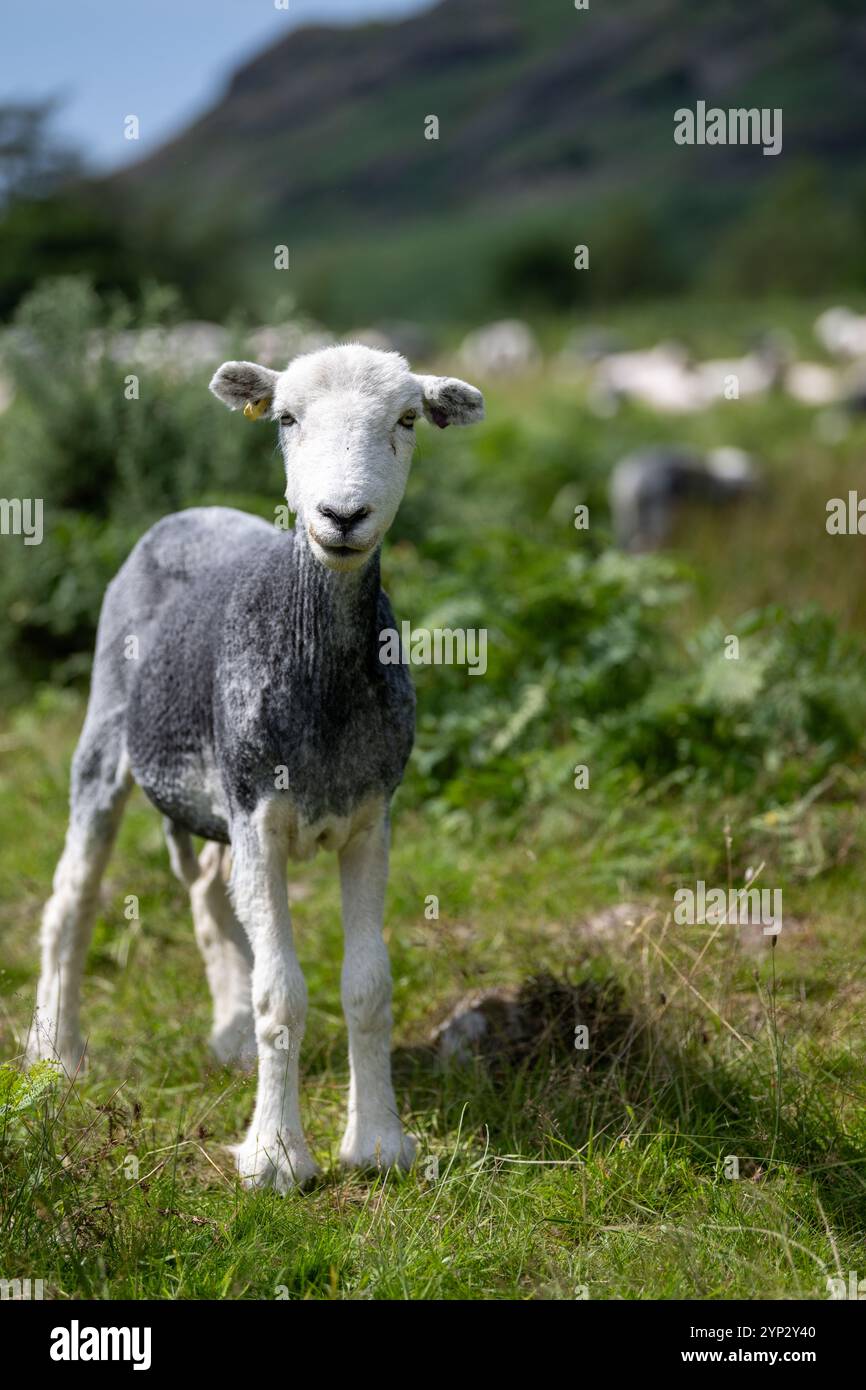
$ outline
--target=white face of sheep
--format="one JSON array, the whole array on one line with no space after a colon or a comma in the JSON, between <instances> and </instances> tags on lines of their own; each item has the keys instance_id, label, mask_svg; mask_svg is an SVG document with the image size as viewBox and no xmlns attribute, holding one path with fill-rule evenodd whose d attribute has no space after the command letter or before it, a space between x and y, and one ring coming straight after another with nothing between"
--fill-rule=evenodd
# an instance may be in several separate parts
<instances>
[{"instance_id":1,"label":"white face of sheep","mask_svg":"<svg viewBox=\"0 0 866 1390\"><path fill-rule=\"evenodd\" d=\"M439 427L470 424L484 417L483 397L475 387L454 378L414 375L400 354L351 345L327 348L296 358L282 374L250 362L226 362L210 382L210 390L233 410L242 409L249 416L277 421L286 470L288 504L297 515L296 529L304 534L316 559L330 569L343 571L361 568L373 553L393 521L404 493L415 441L415 423L423 416Z\"/></svg>"}]
</instances>

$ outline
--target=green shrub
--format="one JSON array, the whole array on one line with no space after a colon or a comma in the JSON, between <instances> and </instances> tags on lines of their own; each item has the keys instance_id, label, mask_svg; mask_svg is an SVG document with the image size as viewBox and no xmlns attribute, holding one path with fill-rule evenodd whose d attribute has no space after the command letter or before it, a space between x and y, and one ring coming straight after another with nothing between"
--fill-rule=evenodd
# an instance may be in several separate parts
<instances>
[{"instance_id":1,"label":"green shrub","mask_svg":"<svg viewBox=\"0 0 866 1390\"><path fill-rule=\"evenodd\" d=\"M265 508L265 498L279 500L282 483L278 461L269 466L260 431L239 427L207 392L208 370L186 375L116 361L98 348L113 333L165 324L178 309L172 294L152 288L137 314L121 299L106 308L86 279L68 278L44 282L21 306L5 362L18 393L0 428L0 496L43 498L45 539L41 546L21 547L19 564L5 564L0 575L0 605L7 618L2 636L0 684L17 689L35 677L59 677L81 668L71 657L89 652L104 588L140 534L165 513L231 493L252 497L252 507ZM128 399L127 380L131 373L138 378L138 399Z\"/></svg>"}]
</instances>

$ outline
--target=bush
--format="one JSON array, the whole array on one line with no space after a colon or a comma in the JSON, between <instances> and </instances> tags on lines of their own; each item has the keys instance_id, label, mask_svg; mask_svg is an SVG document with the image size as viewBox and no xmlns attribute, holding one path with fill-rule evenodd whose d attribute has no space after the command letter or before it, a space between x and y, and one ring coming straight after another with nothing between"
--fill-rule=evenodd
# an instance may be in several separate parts
<instances>
[{"instance_id":1,"label":"bush","mask_svg":"<svg viewBox=\"0 0 866 1390\"><path fill-rule=\"evenodd\" d=\"M5 362L18 394L0 429L0 496L43 498L45 539L41 546L21 547L21 564L5 566L0 576L0 603L7 618L2 639L0 683L17 687L35 676L58 678L81 667L68 659L91 648L103 590L139 535L160 516L182 507L241 493L253 508L270 510L281 489L279 464L263 467L262 435L231 420L207 391L210 371L198 369L192 375L122 363L103 349L119 333L166 324L178 310L173 294L151 288L138 312L118 298L107 309L88 281L73 277L44 282L21 306L5 351ZM129 400L128 379L134 373L139 397Z\"/></svg>"},{"instance_id":2,"label":"bush","mask_svg":"<svg viewBox=\"0 0 866 1390\"><path fill-rule=\"evenodd\" d=\"M493 273L493 293L503 312L561 312L580 305L611 305L626 299L640 299L682 288L689 278L684 266L677 264L672 253L669 230L640 203L621 198L582 218L572 217L572 224L583 229L571 239L589 247L589 269L575 270L573 247L562 235L562 218L556 228L541 227L522 235L498 254Z\"/></svg>"},{"instance_id":3,"label":"bush","mask_svg":"<svg viewBox=\"0 0 866 1390\"><path fill-rule=\"evenodd\" d=\"M838 196L838 192L821 172L802 167L786 177L777 176L764 196L754 202L723 234L703 273L703 281L717 293L766 295L783 291L804 295L838 291L838 286L864 286L863 244L866 225L862 212Z\"/></svg>"},{"instance_id":4,"label":"bush","mask_svg":"<svg viewBox=\"0 0 866 1390\"><path fill-rule=\"evenodd\" d=\"M757 803L799 795L823 777L835 763L861 753L866 725L866 653L861 640L840 634L832 617L814 608L794 614L773 605L738 622L739 658L726 659L724 630L715 620L689 642L684 660L660 675L642 697L626 710L610 712L600 720L596 737L608 765L638 768L645 779L661 779L676 771L709 788L727 793L751 790Z\"/></svg>"},{"instance_id":5,"label":"bush","mask_svg":"<svg viewBox=\"0 0 866 1390\"><path fill-rule=\"evenodd\" d=\"M417 749L406 793L460 824L486 810L523 819L534 817L546 801L570 789L576 764L590 767L593 788L685 784L709 800L749 790L756 809L804 794L839 761L861 756L866 725L866 650L861 640L842 636L831 618L815 609L792 615L774 606L739 621L740 659L725 658L725 630L714 620L686 643L678 639L673 618L684 593L683 580L671 562L604 552L595 557L554 552L531 539L499 534L471 547L462 574L444 562L436 577L425 571L422 586L404 561L400 575L401 605L419 627L489 626L488 669L483 678L456 667L414 668L419 706Z\"/></svg>"}]
</instances>

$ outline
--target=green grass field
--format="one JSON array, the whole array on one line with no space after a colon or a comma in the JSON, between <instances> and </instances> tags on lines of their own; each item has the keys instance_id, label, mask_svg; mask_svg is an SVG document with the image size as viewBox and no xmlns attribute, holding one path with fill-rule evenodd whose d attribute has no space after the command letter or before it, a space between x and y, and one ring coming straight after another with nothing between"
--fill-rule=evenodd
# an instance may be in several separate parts
<instances>
[{"instance_id":1,"label":"green grass field","mask_svg":"<svg viewBox=\"0 0 866 1390\"><path fill-rule=\"evenodd\" d=\"M783 842L802 868L783 877L787 921L775 947L767 937L741 943L737 928L671 928L668 886L676 875L725 858L725 817L704 819L700 805L609 807L588 836L467 843L430 827L416 812L398 818L387 929L395 972L396 1078L405 1119L420 1139L420 1160L404 1179L345 1178L334 1165L348 1081L338 979L340 932L334 865L324 859L305 871L294 918L312 999L303 1060L305 1123L326 1175L315 1191L283 1198L239 1191L224 1145L239 1138L251 1110L254 1081L208 1065L208 995L182 891L169 874L156 813L136 799L110 871L85 982L86 1024L93 1061L85 1078L58 1086L4 1122L1 1171L3 1271L9 1277L43 1278L51 1296L159 1298L813 1298L826 1296L826 1275L859 1268L866 1215L866 1136L863 1050L866 949L861 887L864 779L856 778L793 812ZM21 717L4 734L0 891L13 912L4 925L2 1054L13 1055L32 1000L38 915L63 833L67 767L79 711L75 707ZM523 1059L502 1055L443 1072L425 1047L431 1027L469 986L520 981L546 970L584 988L589 1052L551 1043ZM733 859L753 832L747 801L730 808ZM634 898L630 923L608 927L599 907ZM440 921L423 916L428 893L440 896ZM140 922L125 919L125 898L139 897ZM778 881L781 853L763 871Z\"/></svg>"},{"instance_id":2,"label":"green grass field","mask_svg":"<svg viewBox=\"0 0 866 1390\"><path fill-rule=\"evenodd\" d=\"M394 970L395 1080L405 1122L420 1140L417 1165L406 1177L344 1177L335 1165L349 1078L338 985L341 944L336 863L324 857L292 874L295 927L311 1000L302 1060L304 1125L325 1172L317 1188L284 1198L240 1191L225 1146L240 1139L253 1107L254 1079L210 1067L208 994L184 891L170 874L158 815L135 793L108 873L83 988L90 1069L73 1083L15 1070L35 991L38 922L65 831L69 763L84 707L68 647L131 520L101 521L95 567L84 564L95 521L78 546L72 509L27 570L8 575L7 603L44 676L0 724L0 1059L13 1064L0 1072L0 1276L41 1278L54 1298L719 1299L826 1298L828 1277L862 1270L866 1218L866 915L863 910L866 778L861 715L866 697L862 540L825 534L825 500L857 485L865 426L831 440L816 431L812 414L776 400L723 406L687 421L663 421L629 408L609 422L591 418L568 382L533 380L489 392L489 422L475 433L425 434L384 570L398 616L491 626L491 668L483 682L442 670L419 672L419 746L396 808L387 930ZM685 520L676 538L677 572L606 552L603 479L618 455L649 439L738 444L760 454L768 477L765 498L735 515ZM442 1068L428 1045L432 1031L469 990L501 984L531 988L546 1032L529 1050L502 1045L463 1067ZM681 926L671 918L675 889L696 882L741 886L748 867L784 895L784 928L777 939L731 926ZM188 501L236 497L267 515L280 490L270 442L262 434L261 473L250 483L251 434L232 436L221 416L222 470L208 492L191 463ZM7 493L16 468L66 460L43 449L27 399L19 399L0 427ZM675 305L646 319L646 334L689 322L702 351L730 351L731 330ZM154 509L164 505L152 478L169 470L141 429L124 440ZM166 412L199 409L179 392L145 383ZM744 640L736 679L719 656L727 632ZM585 538L571 526L572 504L587 499L596 520ZM784 614L810 604L833 615L842 635L814 614L790 624ZM804 335L813 306L790 308L790 327ZM573 767L591 763L591 787L574 789ZM572 1046L574 1021L587 1024L589 1049ZM439 920L424 916L429 895L439 898ZM45 653L63 655L46 681ZM225 463L236 436L246 453Z\"/></svg>"}]
</instances>

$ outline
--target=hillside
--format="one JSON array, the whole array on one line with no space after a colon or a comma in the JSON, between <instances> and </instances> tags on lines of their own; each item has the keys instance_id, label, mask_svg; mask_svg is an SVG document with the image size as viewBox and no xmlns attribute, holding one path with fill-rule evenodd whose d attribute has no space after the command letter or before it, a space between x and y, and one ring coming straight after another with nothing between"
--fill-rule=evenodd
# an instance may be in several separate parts
<instances>
[{"instance_id":1,"label":"hillside","mask_svg":"<svg viewBox=\"0 0 866 1390\"><path fill-rule=\"evenodd\" d=\"M222 99L180 137L112 181L138 201L179 204L190 221L201 225L214 216L235 218L241 243L253 254L259 240L311 248L295 262L313 291L316 271L338 281L365 246L374 251L387 231L392 273L402 287L400 244L416 276L419 262L448 277L456 250L480 274L507 232L538 225L562 227L566 243L579 238L576 223L626 201L671 229L669 240L705 245L730 219L798 171L821 168L841 200L863 199L866 153L866 22L853 0L825 0L821 5L769 0L743 8L729 0L640 0L578 12L565 0L444 0L440 5L400 23L297 30L237 71ZM673 111L701 100L709 105L782 107L785 141L781 157L765 159L757 147L679 147L673 141ZM425 116L439 117L439 140L424 139Z\"/></svg>"}]
</instances>

